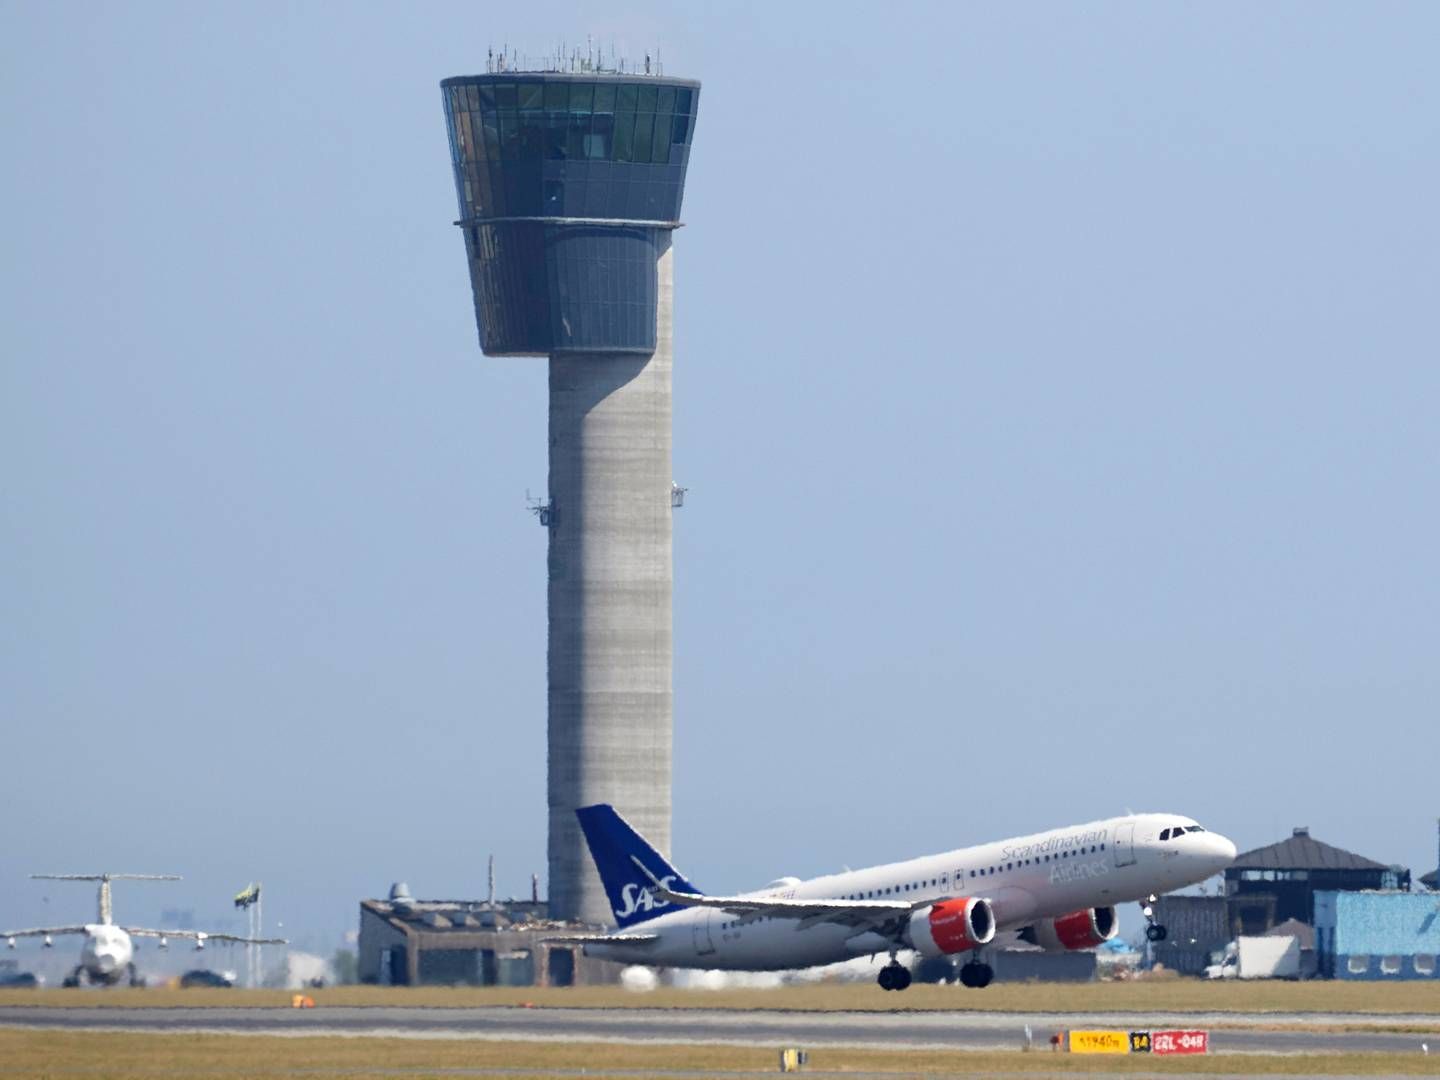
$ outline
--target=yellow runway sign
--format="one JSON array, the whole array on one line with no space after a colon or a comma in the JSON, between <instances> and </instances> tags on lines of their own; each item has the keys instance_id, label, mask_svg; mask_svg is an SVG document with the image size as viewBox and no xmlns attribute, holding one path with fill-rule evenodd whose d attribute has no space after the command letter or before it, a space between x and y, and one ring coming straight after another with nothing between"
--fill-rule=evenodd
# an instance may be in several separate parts
<instances>
[{"instance_id":1,"label":"yellow runway sign","mask_svg":"<svg viewBox=\"0 0 1440 1080\"><path fill-rule=\"evenodd\" d=\"M1108 1054L1125 1054L1130 1052L1130 1034L1124 1031L1094 1030L1071 1030L1068 1034L1069 1049L1071 1053Z\"/></svg>"}]
</instances>

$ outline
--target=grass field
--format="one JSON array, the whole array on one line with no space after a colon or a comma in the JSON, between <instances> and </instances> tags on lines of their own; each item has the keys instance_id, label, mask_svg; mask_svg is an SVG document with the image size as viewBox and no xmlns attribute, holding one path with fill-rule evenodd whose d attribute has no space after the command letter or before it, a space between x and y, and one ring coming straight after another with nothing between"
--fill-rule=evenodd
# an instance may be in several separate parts
<instances>
[{"instance_id":1,"label":"grass field","mask_svg":"<svg viewBox=\"0 0 1440 1080\"><path fill-rule=\"evenodd\" d=\"M596 1075L650 1077L673 1075L745 1075L777 1072L778 1058L775 1050L708 1046L573 1044L323 1037L153 1035L60 1031L0 1030L0 1076L47 1080L77 1075L122 1080L222 1077L226 1080L253 1080L297 1076L354 1080L502 1075L509 1080L537 1077ZM1138 1057L1081 1058L1049 1052L895 1052L829 1049L812 1051L806 1073L888 1077L1127 1073L1194 1075L1436 1075L1440 1061L1417 1054L1216 1057L1175 1060Z\"/></svg>"},{"instance_id":2,"label":"grass field","mask_svg":"<svg viewBox=\"0 0 1440 1080\"><path fill-rule=\"evenodd\" d=\"M1407 1013L1440 1016L1440 983L1276 982L1235 983L1171 980L1150 982L1078 984L998 984L978 992L958 987L917 985L902 993L886 993L869 984L827 984L760 990L659 990L635 993L616 987L543 988L390 988L355 986L311 991L318 1006L365 1006L470 1007L529 1004L538 1007L597 1007L889 1011L966 1010L1056 1012L1122 1011L1139 1013L1209 1011L1255 1016L1269 1012ZM0 1005L136 1007L270 1007L290 1005L289 991L127 989L103 990L0 990Z\"/></svg>"}]
</instances>

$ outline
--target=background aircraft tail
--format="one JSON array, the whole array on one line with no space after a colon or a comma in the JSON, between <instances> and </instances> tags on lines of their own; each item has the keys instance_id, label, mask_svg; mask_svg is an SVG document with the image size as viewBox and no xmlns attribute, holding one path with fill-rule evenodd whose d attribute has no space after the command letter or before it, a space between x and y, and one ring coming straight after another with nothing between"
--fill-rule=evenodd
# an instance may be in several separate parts
<instances>
[{"instance_id":1,"label":"background aircraft tail","mask_svg":"<svg viewBox=\"0 0 1440 1080\"><path fill-rule=\"evenodd\" d=\"M652 892L653 882L646 872L666 887L676 892L695 893L700 892L638 833L608 804L597 804L577 809L576 813L594 862L601 878L618 925L624 928L646 921L673 910L668 902L656 899Z\"/></svg>"},{"instance_id":2,"label":"background aircraft tail","mask_svg":"<svg viewBox=\"0 0 1440 1080\"><path fill-rule=\"evenodd\" d=\"M113 923L113 917L111 893L111 882L117 880L177 881L182 879L176 875L130 874L126 873L103 873L101 874L30 874L31 879L98 882L97 915L99 924L109 925Z\"/></svg>"}]
</instances>

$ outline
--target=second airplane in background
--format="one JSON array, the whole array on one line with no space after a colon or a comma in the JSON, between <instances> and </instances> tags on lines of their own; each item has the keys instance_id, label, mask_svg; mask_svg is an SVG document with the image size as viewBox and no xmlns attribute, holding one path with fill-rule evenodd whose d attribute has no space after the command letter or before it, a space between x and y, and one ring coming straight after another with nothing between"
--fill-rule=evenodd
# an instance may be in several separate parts
<instances>
[{"instance_id":1,"label":"second airplane in background","mask_svg":"<svg viewBox=\"0 0 1440 1080\"><path fill-rule=\"evenodd\" d=\"M181 881L176 875L109 874L57 875L31 874L32 879L98 882L97 917L93 923L14 930L0 933L10 949L15 949L17 937L41 937L46 948L52 947L54 936L75 935L84 937L79 962L65 982L65 986L114 985L127 978L131 986L145 985L134 963L135 946L133 938L156 938L161 949L167 948L170 938L192 941L196 950L203 950L207 941L249 945L288 944L284 939L252 939L229 934L177 929L163 930L115 925L113 917L111 883L116 880Z\"/></svg>"},{"instance_id":2,"label":"second airplane in background","mask_svg":"<svg viewBox=\"0 0 1440 1080\"><path fill-rule=\"evenodd\" d=\"M910 985L910 971L895 958L902 948L927 957L972 954L959 973L964 986L984 987L994 976L981 951L1000 932L1016 932L1023 939L1053 951L1093 948L1116 936L1116 905L1199 883L1228 867L1237 855L1234 843L1180 814L1145 814L1109 819L815 879L782 878L754 893L717 897L702 893L662 857L610 805L600 804L576 811L611 904L620 932L584 942L586 954L632 964L723 970L785 970L887 952L891 960L878 974L881 988L901 991ZM1147 903L1147 937L1163 940L1166 928L1154 923Z\"/></svg>"}]
</instances>

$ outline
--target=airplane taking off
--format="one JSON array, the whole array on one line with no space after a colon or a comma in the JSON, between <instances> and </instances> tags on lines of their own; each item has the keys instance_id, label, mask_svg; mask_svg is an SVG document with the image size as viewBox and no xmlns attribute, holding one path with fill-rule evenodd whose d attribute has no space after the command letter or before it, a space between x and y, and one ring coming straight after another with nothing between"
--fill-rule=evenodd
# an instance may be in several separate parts
<instances>
[{"instance_id":1,"label":"airplane taking off","mask_svg":"<svg viewBox=\"0 0 1440 1080\"><path fill-rule=\"evenodd\" d=\"M203 950L207 941L248 944L286 944L285 939L250 939L232 935L188 930L155 930L115 925L112 916L111 882L117 880L179 881L180 877L173 875L117 874L91 875L30 875L33 880L99 881L97 922L90 924L0 932L10 949L16 948L16 939L22 937L43 937L45 948L53 947L53 937L61 935L85 935L80 962L64 983L68 986L81 986L86 984L113 985L128 975L130 986L144 985L133 963L135 937L157 938L160 949L168 948L169 938L194 941L196 950Z\"/></svg>"},{"instance_id":2,"label":"airplane taking off","mask_svg":"<svg viewBox=\"0 0 1440 1080\"><path fill-rule=\"evenodd\" d=\"M1093 948L1116 936L1116 903L1142 901L1150 941L1167 936L1148 903L1158 894L1198 883L1230 866L1237 854L1234 843L1179 814L1142 814L1104 820L880 866L807 880L782 878L751 894L706 896L676 870L608 804L596 804L576 811L620 931L583 941L585 954L625 963L690 968L756 971L802 968L885 952L890 958L877 977L884 990L905 990L911 983L910 971L895 958L902 948L929 957L972 954L959 973L965 987L985 987L994 976L980 952L1000 932L1010 932L1051 952Z\"/></svg>"}]
</instances>

